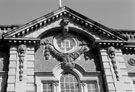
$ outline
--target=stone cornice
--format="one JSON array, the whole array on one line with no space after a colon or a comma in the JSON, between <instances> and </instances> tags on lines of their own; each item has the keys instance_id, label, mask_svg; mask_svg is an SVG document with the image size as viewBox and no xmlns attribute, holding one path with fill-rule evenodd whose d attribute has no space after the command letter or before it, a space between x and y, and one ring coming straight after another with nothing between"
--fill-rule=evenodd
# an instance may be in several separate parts
<instances>
[{"instance_id":1,"label":"stone cornice","mask_svg":"<svg viewBox=\"0 0 135 92\"><path fill-rule=\"evenodd\" d=\"M124 36L128 38L128 40L134 40L135 38L135 30L122 30L118 29L120 30L112 29L115 31Z\"/></svg>"},{"instance_id":2,"label":"stone cornice","mask_svg":"<svg viewBox=\"0 0 135 92\"><path fill-rule=\"evenodd\" d=\"M76 24L77 23L91 31L95 32L97 34L101 34L115 40L127 40L127 38L112 30L102 25L101 24L94 21L82 15L67 7L63 7L55 11L43 16L28 23L14 30L10 31L2 36L7 37L21 37L29 33L39 29L40 28L44 27L49 24L56 21L57 20L61 18L65 17L72 20L73 22L74 20Z\"/></svg>"},{"instance_id":3,"label":"stone cornice","mask_svg":"<svg viewBox=\"0 0 135 92\"><path fill-rule=\"evenodd\" d=\"M5 38L0 41L0 42L4 44L23 44L32 45L30 44L35 45L36 45L40 43L40 39L34 38Z\"/></svg>"},{"instance_id":4,"label":"stone cornice","mask_svg":"<svg viewBox=\"0 0 135 92\"><path fill-rule=\"evenodd\" d=\"M108 40L95 40L94 44L93 45L93 46L102 47L107 47L112 46L117 48L121 48L121 49L129 51L128 50L132 51L130 50L135 50L135 42L122 41Z\"/></svg>"}]
</instances>

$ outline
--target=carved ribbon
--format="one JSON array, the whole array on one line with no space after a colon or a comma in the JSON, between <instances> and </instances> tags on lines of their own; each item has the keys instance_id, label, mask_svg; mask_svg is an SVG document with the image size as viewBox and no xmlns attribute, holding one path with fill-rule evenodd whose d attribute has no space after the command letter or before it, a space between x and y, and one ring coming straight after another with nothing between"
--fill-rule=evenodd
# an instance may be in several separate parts
<instances>
[{"instance_id":1,"label":"carved ribbon","mask_svg":"<svg viewBox=\"0 0 135 92\"><path fill-rule=\"evenodd\" d=\"M116 59L116 55L115 48L113 47L109 47L108 50L108 54L111 60L113 66L114 72L116 76L117 81L119 81L118 71L117 70Z\"/></svg>"}]
</instances>

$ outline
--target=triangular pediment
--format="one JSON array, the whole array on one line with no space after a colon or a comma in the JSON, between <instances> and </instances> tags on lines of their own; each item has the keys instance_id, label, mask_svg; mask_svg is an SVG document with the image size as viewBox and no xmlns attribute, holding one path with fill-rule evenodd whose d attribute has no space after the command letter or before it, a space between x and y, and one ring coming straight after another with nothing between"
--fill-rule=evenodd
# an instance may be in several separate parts
<instances>
[{"instance_id":1,"label":"triangular pediment","mask_svg":"<svg viewBox=\"0 0 135 92\"><path fill-rule=\"evenodd\" d=\"M101 39L108 40L108 38L112 40L119 40L123 41L127 40L127 38L120 34L116 32L109 28L105 27L105 26L90 19L86 17L67 7L62 7L48 14L34 20L21 26L18 28L8 32L4 34L4 38L17 38L32 37L36 38L43 33L44 33L45 30L48 30L52 28L60 28L60 22L61 22L63 18L65 18L69 19L70 24L69 22L71 28L73 29L73 28L84 31L86 33L93 37L92 38L96 40L97 39Z\"/></svg>"}]
</instances>

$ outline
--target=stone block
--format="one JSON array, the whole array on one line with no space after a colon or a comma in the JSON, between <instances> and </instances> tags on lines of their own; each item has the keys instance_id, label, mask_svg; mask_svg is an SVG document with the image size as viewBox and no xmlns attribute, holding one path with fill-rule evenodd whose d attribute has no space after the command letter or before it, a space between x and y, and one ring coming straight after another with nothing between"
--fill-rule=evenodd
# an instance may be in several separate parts
<instances>
[{"instance_id":1,"label":"stone block","mask_svg":"<svg viewBox=\"0 0 135 92\"><path fill-rule=\"evenodd\" d=\"M14 68L10 68L8 74L9 75L16 75L16 69Z\"/></svg>"},{"instance_id":2,"label":"stone block","mask_svg":"<svg viewBox=\"0 0 135 92\"><path fill-rule=\"evenodd\" d=\"M103 56L107 56L109 54L105 51L103 52L101 52L102 57Z\"/></svg>"},{"instance_id":3,"label":"stone block","mask_svg":"<svg viewBox=\"0 0 135 92\"><path fill-rule=\"evenodd\" d=\"M16 68L16 61L12 60L10 60L9 67L10 68Z\"/></svg>"},{"instance_id":4,"label":"stone block","mask_svg":"<svg viewBox=\"0 0 135 92\"><path fill-rule=\"evenodd\" d=\"M125 69L120 69L120 73L123 77L124 74L124 76L128 76L127 70Z\"/></svg>"},{"instance_id":5,"label":"stone block","mask_svg":"<svg viewBox=\"0 0 135 92\"><path fill-rule=\"evenodd\" d=\"M109 92L117 92L115 91L106 91Z\"/></svg>"},{"instance_id":6,"label":"stone block","mask_svg":"<svg viewBox=\"0 0 135 92\"><path fill-rule=\"evenodd\" d=\"M15 92L26 92L26 83L24 82L17 82L15 86L17 86L15 88Z\"/></svg>"},{"instance_id":7,"label":"stone block","mask_svg":"<svg viewBox=\"0 0 135 92\"><path fill-rule=\"evenodd\" d=\"M28 76L34 76L34 69L27 69L27 71L26 71Z\"/></svg>"},{"instance_id":8,"label":"stone block","mask_svg":"<svg viewBox=\"0 0 135 92\"><path fill-rule=\"evenodd\" d=\"M35 88L34 84L27 84L26 89L27 91L31 91L35 90Z\"/></svg>"},{"instance_id":9,"label":"stone block","mask_svg":"<svg viewBox=\"0 0 135 92\"><path fill-rule=\"evenodd\" d=\"M125 63L124 58L122 57L116 57L116 61L120 63Z\"/></svg>"},{"instance_id":10,"label":"stone block","mask_svg":"<svg viewBox=\"0 0 135 92\"><path fill-rule=\"evenodd\" d=\"M15 76L9 76L8 79L8 83L15 83Z\"/></svg>"},{"instance_id":11,"label":"stone block","mask_svg":"<svg viewBox=\"0 0 135 92\"><path fill-rule=\"evenodd\" d=\"M17 50L17 47L12 46L11 48L10 46L10 51L15 50Z\"/></svg>"},{"instance_id":12,"label":"stone block","mask_svg":"<svg viewBox=\"0 0 135 92\"><path fill-rule=\"evenodd\" d=\"M10 60L17 60L17 55L15 54L10 54Z\"/></svg>"},{"instance_id":13,"label":"stone block","mask_svg":"<svg viewBox=\"0 0 135 92\"><path fill-rule=\"evenodd\" d=\"M108 62L104 62L103 65L105 66L102 66L106 69L108 69L109 68L110 70L110 66Z\"/></svg>"},{"instance_id":14,"label":"stone block","mask_svg":"<svg viewBox=\"0 0 135 92\"><path fill-rule=\"evenodd\" d=\"M106 77L107 75L111 76L112 74L111 70L109 69L105 69L105 73Z\"/></svg>"},{"instance_id":15,"label":"stone block","mask_svg":"<svg viewBox=\"0 0 135 92\"><path fill-rule=\"evenodd\" d=\"M34 55L35 51L34 53L34 50L29 50L28 52L27 50L27 55Z\"/></svg>"},{"instance_id":16,"label":"stone block","mask_svg":"<svg viewBox=\"0 0 135 92\"><path fill-rule=\"evenodd\" d=\"M128 92L132 92L134 91L128 90L125 91Z\"/></svg>"},{"instance_id":17,"label":"stone block","mask_svg":"<svg viewBox=\"0 0 135 92\"><path fill-rule=\"evenodd\" d=\"M126 83L125 85L125 89L128 91L132 91L132 85L130 83Z\"/></svg>"},{"instance_id":18,"label":"stone block","mask_svg":"<svg viewBox=\"0 0 135 92\"><path fill-rule=\"evenodd\" d=\"M17 51L16 50L12 50L11 49L10 54L17 54Z\"/></svg>"},{"instance_id":19,"label":"stone block","mask_svg":"<svg viewBox=\"0 0 135 92\"><path fill-rule=\"evenodd\" d=\"M117 57L118 56L122 56L123 55L122 52L116 52Z\"/></svg>"},{"instance_id":20,"label":"stone block","mask_svg":"<svg viewBox=\"0 0 135 92\"><path fill-rule=\"evenodd\" d=\"M108 83L113 83L114 81L113 82L113 77L111 76L106 76L106 79Z\"/></svg>"},{"instance_id":21,"label":"stone block","mask_svg":"<svg viewBox=\"0 0 135 92\"><path fill-rule=\"evenodd\" d=\"M34 68L34 62L27 62L27 68Z\"/></svg>"},{"instance_id":22,"label":"stone block","mask_svg":"<svg viewBox=\"0 0 135 92\"><path fill-rule=\"evenodd\" d=\"M27 76L27 83L34 83L34 76Z\"/></svg>"},{"instance_id":23,"label":"stone block","mask_svg":"<svg viewBox=\"0 0 135 92\"><path fill-rule=\"evenodd\" d=\"M126 69L126 67L125 63L118 63L117 66L122 69Z\"/></svg>"},{"instance_id":24,"label":"stone block","mask_svg":"<svg viewBox=\"0 0 135 92\"><path fill-rule=\"evenodd\" d=\"M123 82L126 83L130 83L130 80L127 74L125 77L123 74L122 79L123 77Z\"/></svg>"},{"instance_id":25,"label":"stone block","mask_svg":"<svg viewBox=\"0 0 135 92\"><path fill-rule=\"evenodd\" d=\"M110 91L115 91L115 88L113 83L108 83L108 87L109 91L112 90Z\"/></svg>"},{"instance_id":26,"label":"stone block","mask_svg":"<svg viewBox=\"0 0 135 92\"><path fill-rule=\"evenodd\" d=\"M34 47L27 47L27 51L34 51L35 50Z\"/></svg>"},{"instance_id":27,"label":"stone block","mask_svg":"<svg viewBox=\"0 0 135 92\"><path fill-rule=\"evenodd\" d=\"M8 84L7 88L7 92L10 92L15 91L15 84Z\"/></svg>"},{"instance_id":28,"label":"stone block","mask_svg":"<svg viewBox=\"0 0 135 92\"><path fill-rule=\"evenodd\" d=\"M27 55L26 58L28 60L33 60L34 62L34 55Z\"/></svg>"},{"instance_id":29,"label":"stone block","mask_svg":"<svg viewBox=\"0 0 135 92\"><path fill-rule=\"evenodd\" d=\"M107 56L102 56L102 61L104 62L108 62L109 60Z\"/></svg>"}]
</instances>

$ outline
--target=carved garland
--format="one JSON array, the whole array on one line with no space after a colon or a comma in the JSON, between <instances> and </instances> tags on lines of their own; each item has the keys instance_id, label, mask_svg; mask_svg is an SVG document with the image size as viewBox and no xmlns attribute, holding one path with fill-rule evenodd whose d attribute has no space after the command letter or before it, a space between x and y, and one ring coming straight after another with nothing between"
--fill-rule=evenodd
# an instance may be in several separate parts
<instances>
[{"instance_id":1,"label":"carved garland","mask_svg":"<svg viewBox=\"0 0 135 92\"><path fill-rule=\"evenodd\" d=\"M19 73L19 80L22 81L23 79L23 70L24 64L23 66L24 62L24 59L26 50L26 46L22 44L23 45L19 45L18 47L18 51L19 63L19 70L20 68Z\"/></svg>"},{"instance_id":2,"label":"carved garland","mask_svg":"<svg viewBox=\"0 0 135 92\"><path fill-rule=\"evenodd\" d=\"M49 58L49 54L50 54L54 57L59 61L61 62L62 69L68 69L66 70L73 69L75 65L73 62L75 60L82 54L83 54L89 51L89 49L85 43L83 41L81 45L80 43L79 50L78 51L71 53L62 53L57 51L51 43L47 40L43 43L45 44L45 48L44 52L45 58L47 61ZM88 57L87 58L88 60Z\"/></svg>"},{"instance_id":3,"label":"carved garland","mask_svg":"<svg viewBox=\"0 0 135 92\"><path fill-rule=\"evenodd\" d=\"M115 54L115 48L111 46L111 47L108 48L108 54L111 60L113 66L114 72L116 76L117 81L119 81L118 70L117 71L116 58L116 54L115 56L116 52Z\"/></svg>"}]
</instances>

